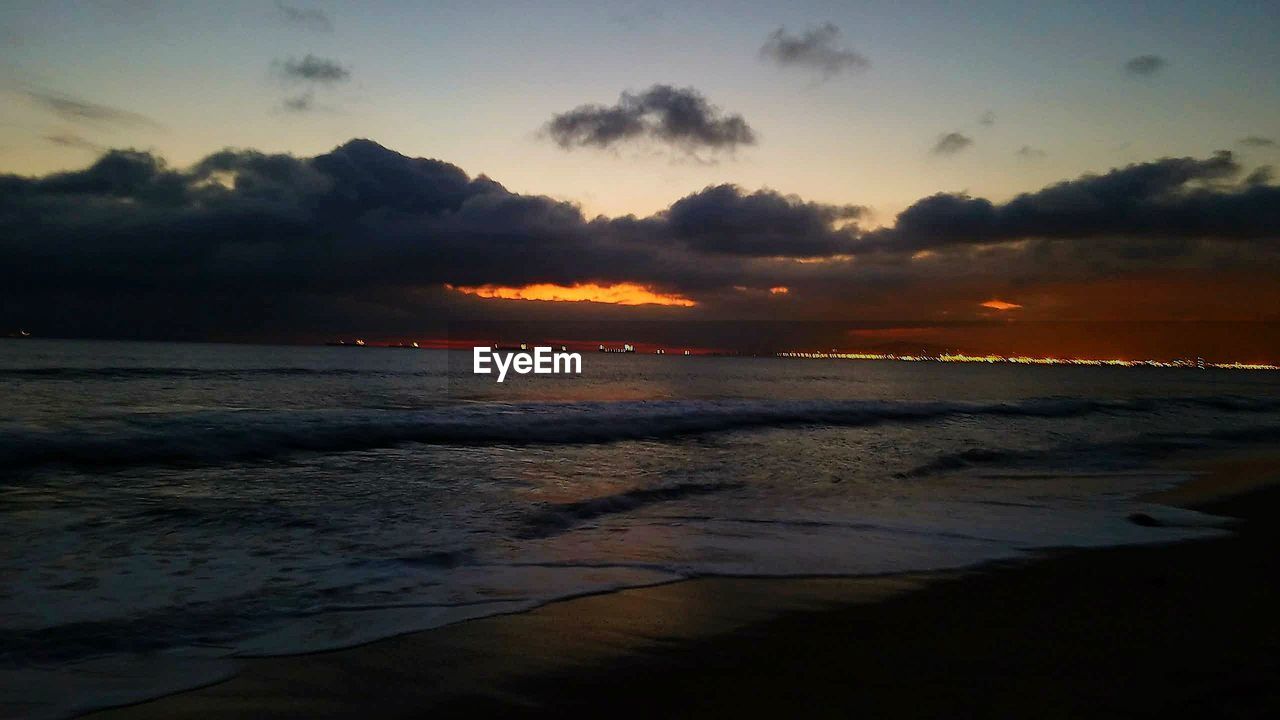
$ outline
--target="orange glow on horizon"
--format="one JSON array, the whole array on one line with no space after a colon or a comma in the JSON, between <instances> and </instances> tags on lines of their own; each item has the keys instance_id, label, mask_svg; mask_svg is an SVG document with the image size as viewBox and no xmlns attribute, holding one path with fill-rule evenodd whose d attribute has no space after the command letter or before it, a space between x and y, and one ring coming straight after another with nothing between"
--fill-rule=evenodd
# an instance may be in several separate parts
<instances>
[{"instance_id":1,"label":"orange glow on horizon","mask_svg":"<svg viewBox=\"0 0 1280 720\"><path fill-rule=\"evenodd\" d=\"M778 286L770 288L769 293L776 295L784 295L789 294L789 288L785 286Z\"/></svg>"},{"instance_id":2,"label":"orange glow on horizon","mask_svg":"<svg viewBox=\"0 0 1280 720\"><path fill-rule=\"evenodd\" d=\"M1007 311L1022 308L1022 305L997 299L993 299L980 303L980 306L1000 311Z\"/></svg>"},{"instance_id":3,"label":"orange glow on horizon","mask_svg":"<svg viewBox=\"0 0 1280 720\"><path fill-rule=\"evenodd\" d=\"M697 305L694 301L680 295L659 293L645 286L634 283L622 283L607 285L588 283L564 286L547 283L540 283L514 287L490 285L472 286L457 286L446 284L446 289L483 298L496 299L549 301L554 302L591 302L632 306L639 305L660 305L690 307Z\"/></svg>"}]
</instances>

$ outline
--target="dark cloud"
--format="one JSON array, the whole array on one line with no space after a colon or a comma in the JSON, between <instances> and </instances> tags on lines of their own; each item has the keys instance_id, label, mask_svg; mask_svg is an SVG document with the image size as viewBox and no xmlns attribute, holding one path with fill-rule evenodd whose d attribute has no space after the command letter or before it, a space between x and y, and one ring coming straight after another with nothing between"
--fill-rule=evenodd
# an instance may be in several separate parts
<instances>
[{"instance_id":1,"label":"dark cloud","mask_svg":"<svg viewBox=\"0 0 1280 720\"><path fill-rule=\"evenodd\" d=\"M306 29L323 32L332 32L333 28L332 20L322 10L311 8L302 8L291 6L277 0L275 6L285 20L289 23Z\"/></svg>"},{"instance_id":2,"label":"dark cloud","mask_svg":"<svg viewBox=\"0 0 1280 720\"><path fill-rule=\"evenodd\" d=\"M624 93L614 106L584 105L553 117L546 127L547 134L562 148L583 147L606 148L635 139L647 138L690 151L702 149L731 151L741 145L753 145L756 141L755 133L741 116L736 114L725 115L694 88L677 88L666 85L655 85L640 94Z\"/></svg>"},{"instance_id":3,"label":"dark cloud","mask_svg":"<svg viewBox=\"0 0 1280 720\"><path fill-rule=\"evenodd\" d=\"M624 95L624 102L616 106L585 105L554 116L547 127L547 132L557 144L566 149L576 146L603 148L647 134L651 129L644 119L642 110Z\"/></svg>"},{"instance_id":4,"label":"dark cloud","mask_svg":"<svg viewBox=\"0 0 1280 720\"><path fill-rule=\"evenodd\" d=\"M1124 66L1126 72L1131 75L1145 77L1153 76L1160 72L1168 65L1168 61L1164 57L1148 54L1135 57L1126 62Z\"/></svg>"},{"instance_id":5,"label":"dark cloud","mask_svg":"<svg viewBox=\"0 0 1280 720\"><path fill-rule=\"evenodd\" d=\"M306 92L295 96L285 98L282 102L282 107L285 111L298 113L311 111L315 108L314 99L314 94L310 92Z\"/></svg>"},{"instance_id":6,"label":"dark cloud","mask_svg":"<svg viewBox=\"0 0 1280 720\"><path fill-rule=\"evenodd\" d=\"M1041 149L1028 145L1024 145L1014 153L1020 158L1030 160L1041 159L1047 156L1047 152Z\"/></svg>"},{"instance_id":7,"label":"dark cloud","mask_svg":"<svg viewBox=\"0 0 1280 720\"><path fill-rule=\"evenodd\" d=\"M73 133L65 132L46 134L43 138L52 144L87 151L97 154L104 152L106 148L87 139Z\"/></svg>"},{"instance_id":8,"label":"dark cloud","mask_svg":"<svg viewBox=\"0 0 1280 720\"><path fill-rule=\"evenodd\" d=\"M841 30L828 21L799 35L789 34L785 28L779 28L770 34L760 51L761 57L785 67L792 66L819 71L825 79L848 70L862 70L870 66L870 61L863 55L851 49L837 47Z\"/></svg>"},{"instance_id":9,"label":"dark cloud","mask_svg":"<svg viewBox=\"0 0 1280 720\"><path fill-rule=\"evenodd\" d=\"M866 209L856 206L840 206L806 202L795 196L785 196L767 189L746 195L738 186L720 184L676 201L658 221L665 225L664 233L701 252L756 256L825 257L851 252L858 228L850 222L862 216Z\"/></svg>"},{"instance_id":10,"label":"dark cloud","mask_svg":"<svg viewBox=\"0 0 1280 720\"><path fill-rule=\"evenodd\" d=\"M291 80L330 84L349 80L351 74L349 69L335 60L323 58L309 54L301 59L291 58L281 63L277 63L285 77Z\"/></svg>"},{"instance_id":11,"label":"dark cloud","mask_svg":"<svg viewBox=\"0 0 1280 720\"><path fill-rule=\"evenodd\" d=\"M953 155L973 145L974 141L970 138L958 132L951 132L940 135L930 152L935 155Z\"/></svg>"},{"instance_id":12,"label":"dark cloud","mask_svg":"<svg viewBox=\"0 0 1280 720\"><path fill-rule=\"evenodd\" d=\"M1248 147L1260 148L1276 146L1276 141L1270 138L1259 136L1247 136L1239 141L1240 144Z\"/></svg>"},{"instance_id":13,"label":"dark cloud","mask_svg":"<svg viewBox=\"0 0 1280 720\"><path fill-rule=\"evenodd\" d=\"M1033 193L1024 193L1002 204L964 194L938 194L919 201L898 215L895 227L864 235L862 248L908 253L957 245L971 246L1034 239L1105 241L1110 238L1143 239L1143 246L1164 252L1185 238L1251 240L1275 239L1280 222L1280 188L1267 185L1229 183L1243 171L1230 152L1222 151L1207 159L1169 158L1130 166L1055 184Z\"/></svg>"},{"instance_id":14,"label":"dark cloud","mask_svg":"<svg viewBox=\"0 0 1280 720\"><path fill-rule=\"evenodd\" d=\"M994 111L988 110L981 115L979 119L980 124L986 127L990 127L995 124L996 118Z\"/></svg>"},{"instance_id":15,"label":"dark cloud","mask_svg":"<svg viewBox=\"0 0 1280 720\"><path fill-rule=\"evenodd\" d=\"M738 189L717 190L713 202L749 209L780 247L760 247L763 235L744 238L741 249L730 239L706 242L690 219L695 199L682 206L679 232L665 216L587 220L576 206L545 197L514 194L486 177L472 178L450 163L402 156L369 141L354 141L312 159L234 150L216 153L186 169L174 169L146 152L112 150L87 169L38 178L0 177L0 284L8 289L0 307L0 319L36 318L85 332L97 322L109 335L135 323L141 334L225 332L235 324L215 311L231 297L238 306L258 307L238 314L239 330L258 332L266 321L293 331L313 331L377 297L382 307L365 310L370 325L406 314L422 320L422 302L443 302L443 285L609 282L639 282L659 288L722 289L750 278L750 257L759 254L806 257L853 238L822 227L820 218L841 219L852 212L761 193L745 197ZM815 239L777 235L787 227L820 234ZM182 321L173 316L181 308L191 312Z\"/></svg>"},{"instance_id":16,"label":"dark cloud","mask_svg":"<svg viewBox=\"0 0 1280 720\"><path fill-rule=\"evenodd\" d=\"M1168 270L1216 273L1276 268L1280 192L1263 173L1238 183L1242 168L1228 152L1205 158L1169 158L1066 181L1001 202L960 194L939 194L919 201L900 214L892 227L869 230L859 227L863 209L726 185L709 186L648 217L586 218L577 206L543 196L513 193L485 176L474 177L447 162L403 156L367 140L356 140L309 159L228 148L185 168L173 168L151 153L112 149L86 169L32 178L0 175L0 325L33 328L45 334L182 338L279 338L410 332L455 318L527 313L553 318L625 311L612 307L490 301L445 290L445 286L632 282L696 299L695 317L795 318L802 317L922 318L997 297L1012 298L1034 314L1036 287ZM767 292L777 286L790 288L784 296Z\"/></svg>"},{"instance_id":17,"label":"dark cloud","mask_svg":"<svg viewBox=\"0 0 1280 720\"><path fill-rule=\"evenodd\" d=\"M159 123L144 115L126 110L91 102L61 93L44 90L29 89L24 91L26 96L38 106L56 115L66 121L84 124L125 127L140 127L158 129L162 127Z\"/></svg>"},{"instance_id":18,"label":"dark cloud","mask_svg":"<svg viewBox=\"0 0 1280 720\"><path fill-rule=\"evenodd\" d=\"M1247 176L1244 181L1244 185L1257 186L1268 185L1275 177L1275 172L1273 166L1259 166Z\"/></svg>"}]
</instances>

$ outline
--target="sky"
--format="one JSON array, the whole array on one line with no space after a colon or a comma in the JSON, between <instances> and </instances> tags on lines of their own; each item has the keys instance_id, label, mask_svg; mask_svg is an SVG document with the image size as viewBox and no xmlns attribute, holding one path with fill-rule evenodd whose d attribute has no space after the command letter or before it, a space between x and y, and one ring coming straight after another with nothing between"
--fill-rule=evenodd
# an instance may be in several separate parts
<instances>
[{"instance_id":1,"label":"sky","mask_svg":"<svg viewBox=\"0 0 1280 720\"><path fill-rule=\"evenodd\" d=\"M1280 11L1274 3L1005 2L727 3L243 2L105 2L7 2L0 11L0 220L14 289L0 299L0 324L42 323L55 333L118 334L110 323L54 321L52 306L109 294L148 335L241 337L328 332L316 317L343 318L341 329L409 336L428 307L540 313L602 287L599 312L643 314L682 308L698 317L756 316L891 321L1227 320L1275 321L1275 187L1264 168L1280 158ZM165 283L121 270L125 266L198 279L210 294L254 279L276 283L266 317L223 308L179 325L144 311ZM350 203L341 219L317 202L361 192L341 185L361 181L351 162L396 177L391 195ZM438 180L387 168L414 158L435 159L462 174L444 200ZM331 284L328 298L304 297L281 274ZM55 266L72 299L40 296ZM351 268L388 277L365 295ZM326 267L347 251L368 256L337 273ZM146 166L155 177L120 186L119 175ZM187 239L183 256L152 236ZM508 272L511 253L525 257L522 273ZM150 182L182 187L162 198ZM256 240L233 236L252 221ZM415 196L402 183L428 182Z\"/></svg>"}]
</instances>

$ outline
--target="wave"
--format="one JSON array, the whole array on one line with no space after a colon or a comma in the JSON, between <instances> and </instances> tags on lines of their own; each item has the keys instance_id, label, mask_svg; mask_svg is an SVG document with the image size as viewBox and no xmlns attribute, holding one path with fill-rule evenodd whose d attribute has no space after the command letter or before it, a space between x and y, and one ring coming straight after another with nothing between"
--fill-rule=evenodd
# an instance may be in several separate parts
<instances>
[{"instance_id":1,"label":"wave","mask_svg":"<svg viewBox=\"0 0 1280 720\"><path fill-rule=\"evenodd\" d=\"M897 475L902 478L916 478L965 469L978 465L997 464L1005 464L1029 458L1034 454L1030 451L995 448L976 447L942 455Z\"/></svg>"},{"instance_id":2,"label":"wave","mask_svg":"<svg viewBox=\"0 0 1280 720\"><path fill-rule=\"evenodd\" d=\"M661 401L598 403L469 403L421 409L218 411L140 415L113 421L87 421L53 429L0 425L0 466L12 470L61 465L107 468L156 465L187 466L270 459L298 452L341 452L392 447L410 443L461 445L593 444L632 440L661 440L726 431L811 426L856 427L888 422L924 422L958 416L1054 418L1159 412L1179 405L1234 412L1268 412L1280 409L1280 401L1248 398L1214 397L1119 400L1044 398L1005 403L902 402L857 400L835 401Z\"/></svg>"},{"instance_id":3,"label":"wave","mask_svg":"<svg viewBox=\"0 0 1280 720\"><path fill-rule=\"evenodd\" d=\"M1232 445L1280 441L1280 425L1260 425L1203 432L1164 432L1140 434L1113 441L1071 444L1033 450L996 447L973 447L957 452L944 454L899 474L899 478L917 478L985 466L1014 467L1033 462L1036 466L1065 464L1073 467L1112 470L1142 466L1148 462L1180 451L1212 449Z\"/></svg>"},{"instance_id":4,"label":"wave","mask_svg":"<svg viewBox=\"0 0 1280 720\"><path fill-rule=\"evenodd\" d=\"M545 537L558 534L577 525L603 516L624 513L649 505L681 499L687 497L743 488L743 483L684 483L659 487L637 489L575 502L548 505L528 518L520 537L527 539Z\"/></svg>"}]
</instances>

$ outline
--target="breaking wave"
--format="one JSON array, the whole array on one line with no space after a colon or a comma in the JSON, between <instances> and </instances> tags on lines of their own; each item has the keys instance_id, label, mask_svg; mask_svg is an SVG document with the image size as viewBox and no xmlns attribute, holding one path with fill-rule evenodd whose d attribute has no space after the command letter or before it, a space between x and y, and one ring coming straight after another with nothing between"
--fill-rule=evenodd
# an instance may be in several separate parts
<instances>
[{"instance_id":1,"label":"breaking wave","mask_svg":"<svg viewBox=\"0 0 1280 720\"><path fill-rule=\"evenodd\" d=\"M12 470L62 464L100 468L158 465L193 466L275 458L297 452L341 452L391 447L411 443L446 444L595 444L629 440L664 439L727 431L808 426L856 427L888 422L922 422L961 416L1056 418L1100 414L1143 414L1190 406L1229 412L1268 412L1280 409L1280 401L1235 397L1206 397L1122 400L1043 398L995 404L941 402L841 401L768 401L756 400L506 404L474 403L419 409L207 411L133 416L123 420L92 420L50 429L20 425L0 426L0 466ZM961 462L986 458L960 458Z\"/></svg>"},{"instance_id":2,"label":"breaking wave","mask_svg":"<svg viewBox=\"0 0 1280 720\"><path fill-rule=\"evenodd\" d=\"M648 505L677 500L687 497L743 488L743 483L684 483L668 486L636 489L620 493L569 503L551 504L532 514L527 520L521 536L526 539L553 535L569 529L579 524L604 516L628 512Z\"/></svg>"},{"instance_id":3,"label":"breaking wave","mask_svg":"<svg viewBox=\"0 0 1280 720\"><path fill-rule=\"evenodd\" d=\"M1080 469L1114 470L1139 466L1149 461L1181 451L1210 449L1236 445L1280 441L1280 425L1260 425L1205 432L1165 432L1140 434L1119 440L1081 444L1071 444L1036 450L995 447L973 447L957 452L944 454L898 475L903 478L916 478L986 466L1015 467L1027 463L1071 466Z\"/></svg>"}]
</instances>

